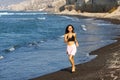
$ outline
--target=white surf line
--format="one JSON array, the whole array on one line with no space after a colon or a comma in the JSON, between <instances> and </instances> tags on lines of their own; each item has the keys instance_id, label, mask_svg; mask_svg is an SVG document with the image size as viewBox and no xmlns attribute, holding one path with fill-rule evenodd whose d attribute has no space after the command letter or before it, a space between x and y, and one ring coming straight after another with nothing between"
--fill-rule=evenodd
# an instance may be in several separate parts
<instances>
[{"instance_id":1,"label":"white surf line","mask_svg":"<svg viewBox=\"0 0 120 80\"><path fill-rule=\"evenodd\" d=\"M37 19L41 20L45 20L47 18L43 17L38 17Z\"/></svg>"}]
</instances>

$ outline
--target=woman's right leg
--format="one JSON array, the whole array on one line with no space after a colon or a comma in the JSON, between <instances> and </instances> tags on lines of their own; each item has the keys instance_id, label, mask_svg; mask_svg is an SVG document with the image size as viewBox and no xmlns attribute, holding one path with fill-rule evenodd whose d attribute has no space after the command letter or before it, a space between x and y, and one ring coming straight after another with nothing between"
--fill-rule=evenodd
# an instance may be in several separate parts
<instances>
[{"instance_id":1,"label":"woman's right leg","mask_svg":"<svg viewBox=\"0 0 120 80\"><path fill-rule=\"evenodd\" d=\"M75 72L75 68L74 57L73 55L69 55L69 60L72 66L72 72Z\"/></svg>"}]
</instances>

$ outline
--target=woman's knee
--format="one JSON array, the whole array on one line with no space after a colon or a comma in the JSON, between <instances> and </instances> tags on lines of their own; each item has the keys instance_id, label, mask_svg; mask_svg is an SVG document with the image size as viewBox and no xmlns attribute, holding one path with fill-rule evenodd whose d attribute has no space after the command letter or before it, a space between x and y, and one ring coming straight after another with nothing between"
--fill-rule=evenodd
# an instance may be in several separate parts
<instances>
[{"instance_id":1,"label":"woman's knee","mask_svg":"<svg viewBox=\"0 0 120 80\"><path fill-rule=\"evenodd\" d=\"M73 56L71 54L69 57L69 60L72 60L73 58Z\"/></svg>"}]
</instances>

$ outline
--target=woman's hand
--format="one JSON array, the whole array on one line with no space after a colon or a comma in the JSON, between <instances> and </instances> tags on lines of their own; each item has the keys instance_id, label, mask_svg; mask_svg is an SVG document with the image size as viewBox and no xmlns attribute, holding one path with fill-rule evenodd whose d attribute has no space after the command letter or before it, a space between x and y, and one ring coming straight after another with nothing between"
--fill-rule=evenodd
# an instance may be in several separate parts
<instances>
[{"instance_id":1,"label":"woman's hand","mask_svg":"<svg viewBox=\"0 0 120 80\"><path fill-rule=\"evenodd\" d=\"M79 43L77 41L76 43L76 47L79 47Z\"/></svg>"},{"instance_id":2,"label":"woman's hand","mask_svg":"<svg viewBox=\"0 0 120 80\"><path fill-rule=\"evenodd\" d=\"M64 37L64 42L67 43L68 42L67 38L67 34L65 34Z\"/></svg>"}]
</instances>

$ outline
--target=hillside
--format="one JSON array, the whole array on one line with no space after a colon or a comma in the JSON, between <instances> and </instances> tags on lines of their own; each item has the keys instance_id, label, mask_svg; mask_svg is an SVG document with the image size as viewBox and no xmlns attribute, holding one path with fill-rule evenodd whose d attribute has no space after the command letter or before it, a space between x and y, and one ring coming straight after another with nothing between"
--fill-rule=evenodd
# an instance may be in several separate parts
<instances>
[{"instance_id":1,"label":"hillside","mask_svg":"<svg viewBox=\"0 0 120 80\"><path fill-rule=\"evenodd\" d=\"M105 16L105 18L109 18L118 19L120 20L120 5L115 11Z\"/></svg>"},{"instance_id":2,"label":"hillside","mask_svg":"<svg viewBox=\"0 0 120 80\"><path fill-rule=\"evenodd\" d=\"M36 11L40 11L45 10L43 11L57 12L59 11L59 7L60 7L66 4L65 1L66 0L28 0L30 1L25 1L18 4L9 5L8 8L8 9L13 10L29 10Z\"/></svg>"},{"instance_id":3,"label":"hillside","mask_svg":"<svg viewBox=\"0 0 120 80\"><path fill-rule=\"evenodd\" d=\"M0 0L0 10L2 6L2 10L3 8L7 8L5 7L12 4L16 4L26 0Z\"/></svg>"}]
</instances>

